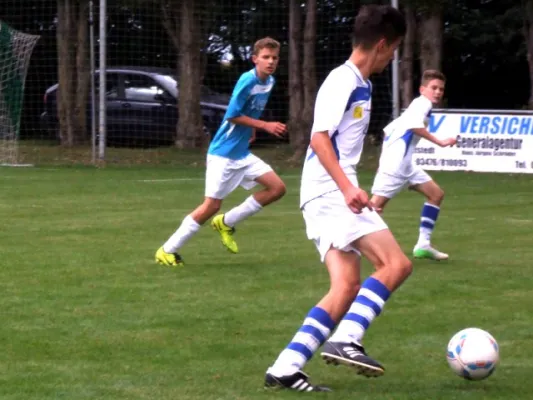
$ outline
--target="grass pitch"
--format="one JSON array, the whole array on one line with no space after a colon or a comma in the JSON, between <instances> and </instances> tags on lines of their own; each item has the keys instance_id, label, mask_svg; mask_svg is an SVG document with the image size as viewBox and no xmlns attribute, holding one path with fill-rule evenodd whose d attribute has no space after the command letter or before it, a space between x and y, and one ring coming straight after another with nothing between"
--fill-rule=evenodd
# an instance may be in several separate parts
<instances>
[{"instance_id":1,"label":"grass pitch","mask_svg":"<svg viewBox=\"0 0 533 400\"><path fill-rule=\"evenodd\" d=\"M203 171L202 167L162 165L156 168L142 166L97 168L87 167L41 167L22 169L0 168L1 267L0 280L2 319L0 325L0 398L4 400L85 399L230 400L300 398L304 394L263 391L264 372L295 333L307 312L328 289L328 277L311 242L306 239L303 220L298 209L299 169L280 168L289 190L286 197L240 225L236 234L241 253L233 256L224 250L217 235L207 225L181 251L187 266L174 271L154 264L153 254L203 196ZM447 194L434 236L435 245L452 256L448 262L414 261L415 273L391 299L364 339L368 352L386 366L386 376L371 381L357 376L348 368L326 366L317 356L305 367L315 382L331 385L334 393L310 395L316 398L374 400L530 399L533 392L533 357L532 309L533 265L531 188L533 177L458 173L432 173ZM482 382L467 382L452 374L445 359L446 343L457 330L472 326L486 329L500 342L501 362L493 376ZM417 239L422 196L406 191L390 203L384 216L408 255ZM249 194L239 189L224 203L224 211L243 200ZM370 188L372 173L360 173L362 186ZM364 277L372 271L365 263Z\"/></svg>"}]
</instances>

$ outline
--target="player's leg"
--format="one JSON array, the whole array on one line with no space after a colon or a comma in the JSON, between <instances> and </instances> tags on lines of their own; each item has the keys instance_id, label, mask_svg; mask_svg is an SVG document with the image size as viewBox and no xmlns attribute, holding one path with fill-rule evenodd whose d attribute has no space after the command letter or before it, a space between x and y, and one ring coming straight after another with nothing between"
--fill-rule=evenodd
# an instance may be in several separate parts
<instances>
[{"instance_id":1,"label":"player's leg","mask_svg":"<svg viewBox=\"0 0 533 400\"><path fill-rule=\"evenodd\" d=\"M232 161L221 157L212 156L208 156L206 172L205 197L203 203L185 217L179 227L156 253L156 261L161 264L165 265L174 266L183 265L183 261L178 251L200 228L207 221L220 210L223 199L238 186L242 177L239 176L238 171L234 172L230 167Z\"/></svg>"},{"instance_id":2,"label":"player's leg","mask_svg":"<svg viewBox=\"0 0 533 400\"><path fill-rule=\"evenodd\" d=\"M444 197L444 192L434 180L424 171L418 170L410 179L410 189L414 190L422 194L426 197L426 201L423 206L421 212L419 232L419 239L413 250L413 255L417 258L421 258L437 260L445 260L449 258L448 254L439 251L432 247L431 242L431 237L440 212L441 205Z\"/></svg>"},{"instance_id":3,"label":"player's leg","mask_svg":"<svg viewBox=\"0 0 533 400\"><path fill-rule=\"evenodd\" d=\"M254 193L253 196L256 201L264 207L278 200L284 196L286 192L286 187L282 179L272 170L261 174L253 180L263 186L263 189Z\"/></svg>"},{"instance_id":4,"label":"player's leg","mask_svg":"<svg viewBox=\"0 0 533 400\"><path fill-rule=\"evenodd\" d=\"M311 385L306 375L302 376L302 369L318 349L325 341L338 322L346 312L358 292L360 284L360 259L358 254L352 251L349 252L331 248L326 254L324 260L330 276L330 288L328 292L316 306L311 309L304 320L302 325L285 349L281 352L273 365L267 370L265 386L269 387L273 386L301 391L323 391L327 388Z\"/></svg>"},{"instance_id":5,"label":"player's leg","mask_svg":"<svg viewBox=\"0 0 533 400\"><path fill-rule=\"evenodd\" d=\"M371 190L372 196L370 201L376 211L381 214L387 203L403 189L407 183L407 180L398 176L394 176L378 171L374 179L374 182Z\"/></svg>"},{"instance_id":6,"label":"player's leg","mask_svg":"<svg viewBox=\"0 0 533 400\"><path fill-rule=\"evenodd\" d=\"M178 266L183 265L183 260L177 252L191 237L195 235L203 224L219 211L223 200L207 197L205 197L204 202L189 214L184 219L178 228L163 245L156 251L156 262L169 266Z\"/></svg>"},{"instance_id":7,"label":"player's leg","mask_svg":"<svg viewBox=\"0 0 533 400\"><path fill-rule=\"evenodd\" d=\"M375 318L380 314L392 292L397 289L412 271L412 265L410 261L405 255L391 233L387 228L372 232L356 240L353 244L376 268L376 272L364 281L357 296L339 325L335 333L326 344L321 356L328 361L333 361L356 368L358 373L369 377L382 375L385 369L377 362L368 357L362 345L362 341L365 333ZM374 213L373 218L379 218L378 214Z\"/></svg>"},{"instance_id":8,"label":"player's leg","mask_svg":"<svg viewBox=\"0 0 533 400\"><path fill-rule=\"evenodd\" d=\"M262 185L263 189L251 195L243 202L230 210L224 214L218 215L213 219L212 224L213 228L221 234L222 241L229 251L237 254L238 248L233 236L235 231L235 226L240 222L259 212L265 206L281 198L286 193L285 185L279 176L274 172L270 166L254 155L250 155L243 161L243 178L239 184L248 190L258 184Z\"/></svg>"},{"instance_id":9,"label":"player's leg","mask_svg":"<svg viewBox=\"0 0 533 400\"><path fill-rule=\"evenodd\" d=\"M264 207L282 197L285 193L285 186L282 180L273 170L265 173L256 178L255 181L263 186L263 189L256 192L251 195L242 203L225 213L223 219L224 224L229 227L233 227L243 220L259 212Z\"/></svg>"}]
</instances>

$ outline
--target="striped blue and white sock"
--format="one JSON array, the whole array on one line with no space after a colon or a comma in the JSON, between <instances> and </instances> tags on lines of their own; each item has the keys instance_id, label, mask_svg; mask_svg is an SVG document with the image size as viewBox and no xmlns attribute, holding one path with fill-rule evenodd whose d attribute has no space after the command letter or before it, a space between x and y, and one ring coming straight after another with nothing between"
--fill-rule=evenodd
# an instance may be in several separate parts
<instances>
[{"instance_id":1,"label":"striped blue and white sock","mask_svg":"<svg viewBox=\"0 0 533 400\"><path fill-rule=\"evenodd\" d=\"M326 311L318 307L314 307L308 314L300 328L287 347L282 351L272 367L269 368L268 372L273 375L279 377L290 375L302 369L309 359L311 359L318 348L326 341L335 325L335 323Z\"/></svg>"},{"instance_id":2,"label":"striped blue and white sock","mask_svg":"<svg viewBox=\"0 0 533 400\"><path fill-rule=\"evenodd\" d=\"M385 304L391 293L388 288L375 278L369 277L363 283L358 295L341 321L336 331L332 336L330 342L351 343L361 344L364 335L374 319L380 314Z\"/></svg>"},{"instance_id":3,"label":"striped blue and white sock","mask_svg":"<svg viewBox=\"0 0 533 400\"><path fill-rule=\"evenodd\" d=\"M420 222L419 237L417 246L422 247L429 246L431 242L431 236L433 232L434 228L440 212L440 207L426 202L423 206L421 213Z\"/></svg>"}]
</instances>

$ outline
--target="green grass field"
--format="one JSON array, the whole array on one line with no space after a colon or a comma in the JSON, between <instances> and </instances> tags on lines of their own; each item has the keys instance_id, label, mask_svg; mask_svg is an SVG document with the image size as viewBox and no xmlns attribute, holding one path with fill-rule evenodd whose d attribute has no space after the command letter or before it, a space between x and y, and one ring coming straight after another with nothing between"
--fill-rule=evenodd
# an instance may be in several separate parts
<instances>
[{"instance_id":1,"label":"green grass field","mask_svg":"<svg viewBox=\"0 0 533 400\"><path fill-rule=\"evenodd\" d=\"M209 227L204 228L181 252L188 266L176 271L154 264L153 254L203 196L203 168L182 166L114 167L67 167L1 168L0 173L1 260L0 399L89 399L226 400L299 398L303 394L265 391L262 387L265 371L301 324L303 317L328 288L328 278L312 243L306 240L303 221L298 209L299 169L281 168L288 187L287 197L240 225L236 236L242 253L230 256ZM349 368L326 366L317 356L306 368L316 383L328 383L336 392L310 396L331 399L443 399L531 399L533 391L533 337L532 290L533 284L532 247L533 211L531 204L533 177L458 173L432 174L448 193L434 237L434 244L451 255L451 261L440 263L414 260L415 273L392 298L365 338L368 352L388 368L385 377L369 380L355 375ZM446 343L455 332L470 325L485 329L493 334L501 346L501 363L493 376L482 382L467 382L452 374L445 359ZM409 255L418 234L418 217L423 199L406 191L391 203L384 217ZM239 189L226 200L225 210L245 199L247 192ZM361 173L363 187L370 187L371 173ZM365 277L372 270L364 264Z\"/></svg>"}]
</instances>

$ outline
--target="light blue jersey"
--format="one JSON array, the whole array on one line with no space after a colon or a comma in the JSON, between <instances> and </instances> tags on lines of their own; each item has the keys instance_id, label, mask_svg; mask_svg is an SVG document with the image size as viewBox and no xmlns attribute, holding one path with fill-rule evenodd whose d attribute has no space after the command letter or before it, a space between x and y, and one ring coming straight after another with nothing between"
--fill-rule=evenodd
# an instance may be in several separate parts
<instances>
[{"instance_id":1,"label":"light blue jersey","mask_svg":"<svg viewBox=\"0 0 533 400\"><path fill-rule=\"evenodd\" d=\"M253 128L242 125L230 123L229 119L235 118L241 116L245 116L256 119L259 119L266 105L275 82L274 77L270 76L263 82L257 77L255 68L242 74L233 91L228 108L225 114L223 122L217 131L209 146L208 154L215 155L236 160L245 158L250 153L249 148L249 141L252 135Z\"/></svg>"}]
</instances>

